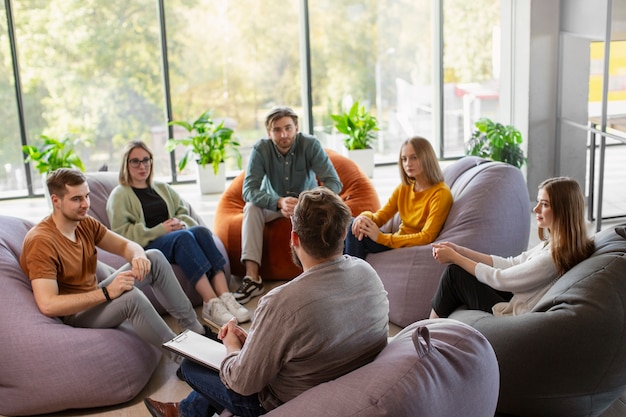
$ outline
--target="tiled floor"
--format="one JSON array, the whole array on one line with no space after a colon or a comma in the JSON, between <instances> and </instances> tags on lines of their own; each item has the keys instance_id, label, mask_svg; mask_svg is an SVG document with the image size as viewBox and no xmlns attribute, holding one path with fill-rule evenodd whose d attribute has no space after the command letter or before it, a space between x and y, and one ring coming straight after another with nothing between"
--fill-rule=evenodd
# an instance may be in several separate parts
<instances>
[{"instance_id":1,"label":"tiled floor","mask_svg":"<svg viewBox=\"0 0 626 417\"><path fill-rule=\"evenodd\" d=\"M178 401L187 395L190 389L186 384L178 380L175 375L176 365L163 359L148 384L140 394L130 402L116 406L89 410L68 411L54 414L56 416L132 417L148 417L149 414L142 402L145 397L152 397L161 401ZM618 161L610 161L612 173L607 175L607 184L605 194L609 200L607 207L612 213L626 213L626 196L623 191L625 159L620 163L618 157ZM18 216L37 222L48 213L48 208L43 198L25 199L0 201L0 214ZM195 184L175 185L178 192L186 198L205 221L207 225L213 225L217 203L219 195L201 195ZM378 192L381 203L385 202L399 181L398 167L394 165L376 168L373 179L374 184ZM531 239L528 246L533 246L537 242L535 221L533 215L529 213L531 217ZM601 227L606 228L612 225L626 221L624 218L616 220L604 221ZM256 298L246 305L253 312L258 298ZM280 282L266 282L269 288L280 284ZM175 325L170 318L165 318L173 328ZM392 334L398 331L398 327L392 327ZM594 229L594 225L589 223L590 230ZM530 200L535 200L533 195ZM443 163L444 166L450 163Z\"/></svg>"}]
</instances>

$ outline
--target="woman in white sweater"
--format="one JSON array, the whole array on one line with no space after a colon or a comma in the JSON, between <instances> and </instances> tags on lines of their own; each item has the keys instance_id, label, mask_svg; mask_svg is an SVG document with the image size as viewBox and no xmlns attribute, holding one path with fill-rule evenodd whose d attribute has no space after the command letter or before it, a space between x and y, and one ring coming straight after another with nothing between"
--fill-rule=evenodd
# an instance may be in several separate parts
<instances>
[{"instance_id":1,"label":"woman in white sweater","mask_svg":"<svg viewBox=\"0 0 626 417\"><path fill-rule=\"evenodd\" d=\"M485 254L448 242L433 243L433 256L439 263L451 263L443 273L436 293L432 300L431 318L447 317L457 308L463 305L470 309L482 310L497 315L517 315L529 312L560 276L593 253L595 244L587 235L584 217L584 197L579 184L574 180L563 176L546 180L539 185L537 204L533 210L536 214L540 244L533 248L515 257L504 258Z\"/></svg>"}]
</instances>

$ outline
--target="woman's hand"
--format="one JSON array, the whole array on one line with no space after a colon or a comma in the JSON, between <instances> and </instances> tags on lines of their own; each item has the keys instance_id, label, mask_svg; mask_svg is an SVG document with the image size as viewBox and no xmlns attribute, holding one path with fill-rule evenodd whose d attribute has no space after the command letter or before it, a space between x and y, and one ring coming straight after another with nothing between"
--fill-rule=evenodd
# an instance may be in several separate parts
<instances>
[{"instance_id":1,"label":"woman's hand","mask_svg":"<svg viewBox=\"0 0 626 417\"><path fill-rule=\"evenodd\" d=\"M352 227L352 233L356 236L358 240L362 240L364 236L369 237L372 241L376 242L378 236L380 232L380 230L376 223L367 217L363 216L357 216L353 222Z\"/></svg>"},{"instance_id":2,"label":"woman's hand","mask_svg":"<svg viewBox=\"0 0 626 417\"><path fill-rule=\"evenodd\" d=\"M442 264L445 263L454 263L454 259L458 254L458 250L459 246L453 243L449 242L440 242L431 244L433 252L433 256L435 260Z\"/></svg>"},{"instance_id":3,"label":"woman's hand","mask_svg":"<svg viewBox=\"0 0 626 417\"><path fill-rule=\"evenodd\" d=\"M174 231L186 229L186 224L179 219L177 218L172 218L167 220L162 223L164 226L167 234Z\"/></svg>"}]
</instances>

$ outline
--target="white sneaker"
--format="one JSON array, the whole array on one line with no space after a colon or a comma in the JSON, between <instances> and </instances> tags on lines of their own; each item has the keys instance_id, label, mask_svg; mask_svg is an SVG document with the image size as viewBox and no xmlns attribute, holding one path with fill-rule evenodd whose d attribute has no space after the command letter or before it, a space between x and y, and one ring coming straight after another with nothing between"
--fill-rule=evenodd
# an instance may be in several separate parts
<instances>
[{"instance_id":1,"label":"white sneaker","mask_svg":"<svg viewBox=\"0 0 626 417\"><path fill-rule=\"evenodd\" d=\"M229 311L225 304L218 298L213 298L203 304L202 314L202 318L208 323L218 329L220 328L230 320L234 317Z\"/></svg>"},{"instance_id":2,"label":"white sneaker","mask_svg":"<svg viewBox=\"0 0 626 417\"><path fill-rule=\"evenodd\" d=\"M236 318L239 323L248 322L251 318L250 311L237 302L233 294L229 292L226 292L219 297L230 313Z\"/></svg>"}]
</instances>

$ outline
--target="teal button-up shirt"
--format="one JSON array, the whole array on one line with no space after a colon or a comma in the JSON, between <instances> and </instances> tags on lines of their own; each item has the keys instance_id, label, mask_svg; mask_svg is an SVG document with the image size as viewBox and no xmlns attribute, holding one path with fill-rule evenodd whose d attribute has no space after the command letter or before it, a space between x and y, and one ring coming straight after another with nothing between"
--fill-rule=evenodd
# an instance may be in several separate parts
<instances>
[{"instance_id":1,"label":"teal button-up shirt","mask_svg":"<svg viewBox=\"0 0 626 417\"><path fill-rule=\"evenodd\" d=\"M339 193L343 186L332 163L316 137L298 133L290 150L285 156L280 153L271 139L265 138L258 141L252 149L244 180L242 193L244 201L252 203L262 208L276 211L279 197L297 196L303 191L315 188L319 182L334 192Z\"/></svg>"}]
</instances>

